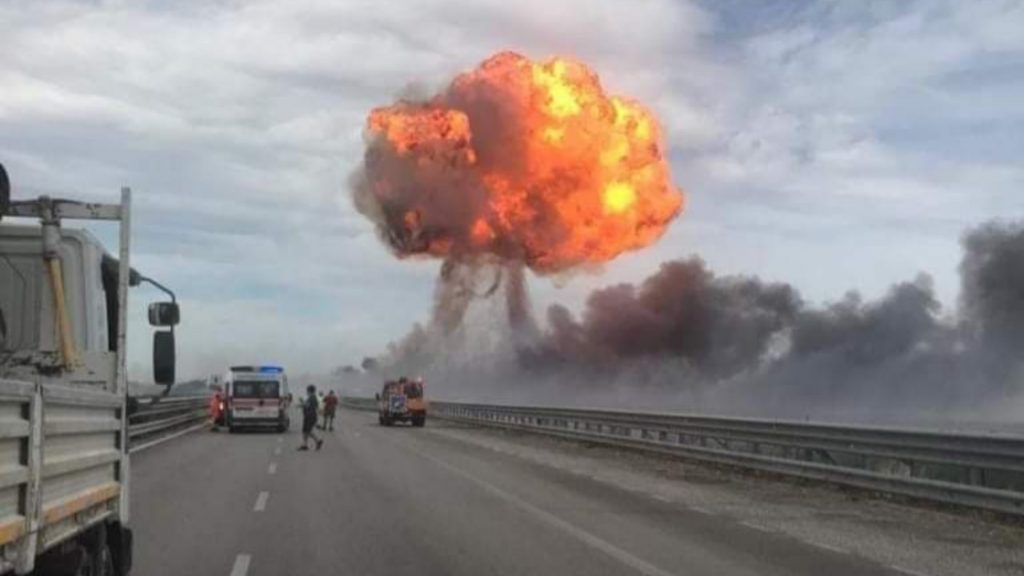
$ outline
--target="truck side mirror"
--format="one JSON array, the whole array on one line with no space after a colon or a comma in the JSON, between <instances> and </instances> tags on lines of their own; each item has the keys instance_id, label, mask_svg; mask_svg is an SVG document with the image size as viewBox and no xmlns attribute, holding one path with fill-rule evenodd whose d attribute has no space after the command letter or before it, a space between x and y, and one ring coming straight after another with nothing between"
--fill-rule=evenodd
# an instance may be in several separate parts
<instances>
[{"instance_id":1,"label":"truck side mirror","mask_svg":"<svg viewBox=\"0 0 1024 576\"><path fill-rule=\"evenodd\" d=\"M5 214L9 205L11 192L10 182L7 173L2 164L0 164L0 219Z\"/></svg>"},{"instance_id":2,"label":"truck side mirror","mask_svg":"<svg viewBox=\"0 0 1024 576\"><path fill-rule=\"evenodd\" d=\"M162 327L174 326L178 324L180 320L180 313L179 308L176 302L155 302L150 304L148 310L149 322L151 326Z\"/></svg>"},{"instance_id":3,"label":"truck side mirror","mask_svg":"<svg viewBox=\"0 0 1024 576\"><path fill-rule=\"evenodd\" d=\"M173 331L168 330L166 331L159 331L154 333L153 348L153 376L156 383L169 386L175 383L175 366L176 362L175 353L175 343Z\"/></svg>"}]
</instances>

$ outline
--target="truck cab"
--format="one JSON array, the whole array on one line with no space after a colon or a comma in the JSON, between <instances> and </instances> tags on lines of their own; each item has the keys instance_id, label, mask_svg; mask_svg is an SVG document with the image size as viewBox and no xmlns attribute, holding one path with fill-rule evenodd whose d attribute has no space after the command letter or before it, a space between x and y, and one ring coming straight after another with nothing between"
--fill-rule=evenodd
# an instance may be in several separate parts
<instances>
[{"instance_id":1,"label":"truck cab","mask_svg":"<svg viewBox=\"0 0 1024 576\"><path fill-rule=\"evenodd\" d=\"M389 381L385 382L380 393L376 395L379 423L383 426L390 426L395 422L408 422L417 428L425 425L427 410L427 404L424 393L424 386L422 380L410 380L404 377L396 381Z\"/></svg>"}]
</instances>

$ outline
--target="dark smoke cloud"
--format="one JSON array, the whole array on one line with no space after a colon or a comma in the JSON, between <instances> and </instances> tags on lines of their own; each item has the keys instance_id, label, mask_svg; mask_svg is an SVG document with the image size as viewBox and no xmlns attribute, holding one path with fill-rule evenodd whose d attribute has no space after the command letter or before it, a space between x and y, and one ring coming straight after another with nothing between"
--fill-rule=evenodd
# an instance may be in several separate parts
<instances>
[{"instance_id":1,"label":"dark smoke cloud","mask_svg":"<svg viewBox=\"0 0 1024 576\"><path fill-rule=\"evenodd\" d=\"M718 376L727 376L752 368L765 356L773 336L792 324L801 306L799 295L790 285L766 284L755 278L740 277L716 278L698 258L662 264L661 270L638 287L623 284L597 291L589 297L581 322L574 320L566 309L556 306L549 311L549 337L539 357L576 362L606 364L643 356L673 356L682 358L701 371Z\"/></svg>"},{"instance_id":2,"label":"dark smoke cloud","mask_svg":"<svg viewBox=\"0 0 1024 576\"><path fill-rule=\"evenodd\" d=\"M941 307L934 295L930 278L922 275L916 281L897 284L890 289L887 295L875 302L864 303L857 293L848 294L846 298L821 310L805 310L794 317L789 357L808 357L825 353L838 354L848 363L856 365L876 365L889 359L906 355L936 336L940 327L937 315Z\"/></svg>"},{"instance_id":3,"label":"dark smoke cloud","mask_svg":"<svg viewBox=\"0 0 1024 576\"><path fill-rule=\"evenodd\" d=\"M452 372L435 372L447 395L482 400L632 407L798 418L842 419L900 424L978 421L1006 417L1016 403L1024 403L1024 222L984 225L965 234L960 305L956 311L943 311L927 275L893 285L881 298L866 301L853 291L829 306L807 306L793 286L742 276L717 276L698 258L669 262L639 285L621 284L593 292L577 318L564 306L551 306L543 334L519 347L512 363L499 365L490 360ZM416 330L390 358L424 358L424 346L431 340Z\"/></svg>"},{"instance_id":4,"label":"dark smoke cloud","mask_svg":"<svg viewBox=\"0 0 1024 576\"><path fill-rule=\"evenodd\" d=\"M961 308L968 323L986 343L998 347L1009 346L1020 351L1024 340L1024 228L1023 224L991 223L975 230L965 237L964 244L966 255L960 266L962 281Z\"/></svg>"}]
</instances>

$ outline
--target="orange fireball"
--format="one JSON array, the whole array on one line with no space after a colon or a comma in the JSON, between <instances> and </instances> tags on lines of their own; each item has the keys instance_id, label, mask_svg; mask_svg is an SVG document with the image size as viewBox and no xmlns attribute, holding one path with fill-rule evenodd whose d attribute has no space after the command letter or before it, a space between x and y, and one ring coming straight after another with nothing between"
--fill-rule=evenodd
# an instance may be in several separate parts
<instances>
[{"instance_id":1,"label":"orange fireball","mask_svg":"<svg viewBox=\"0 0 1024 576\"><path fill-rule=\"evenodd\" d=\"M683 208L683 193L672 183L659 124L647 109L635 101L605 94L596 74L582 63L564 57L537 62L507 51L491 57L474 70L457 76L445 91L426 102L403 101L371 111L367 124L367 148L362 174L355 191L357 208L375 220L384 238L399 256L422 255L460 258L486 254L523 262L536 272L547 273L610 260L624 252L654 243Z\"/></svg>"}]
</instances>

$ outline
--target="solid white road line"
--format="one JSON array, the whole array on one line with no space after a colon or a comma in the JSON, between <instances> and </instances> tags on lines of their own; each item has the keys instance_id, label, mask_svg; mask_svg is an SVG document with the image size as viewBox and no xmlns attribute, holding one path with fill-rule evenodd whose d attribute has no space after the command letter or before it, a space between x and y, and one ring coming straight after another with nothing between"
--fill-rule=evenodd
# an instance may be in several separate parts
<instances>
[{"instance_id":1,"label":"solid white road line","mask_svg":"<svg viewBox=\"0 0 1024 576\"><path fill-rule=\"evenodd\" d=\"M769 533L769 534L774 533L773 529L760 525L754 523L749 521L740 521L739 524L743 526L760 532Z\"/></svg>"},{"instance_id":2,"label":"solid white road line","mask_svg":"<svg viewBox=\"0 0 1024 576\"><path fill-rule=\"evenodd\" d=\"M200 429L206 428L210 425L207 421L193 426L155 440L135 446L131 446L129 450L130 453L135 453L146 449L151 448Z\"/></svg>"},{"instance_id":3,"label":"solid white road line","mask_svg":"<svg viewBox=\"0 0 1024 576\"><path fill-rule=\"evenodd\" d=\"M259 494L253 509L254 512L262 512L265 510L268 498L269 498L269 492L264 491L259 493Z\"/></svg>"},{"instance_id":4,"label":"solid white road line","mask_svg":"<svg viewBox=\"0 0 1024 576\"><path fill-rule=\"evenodd\" d=\"M277 468L277 464L272 462L269 466L268 469L268 474L272 475L276 474Z\"/></svg>"},{"instance_id":5,"label":"solid white road line","mask_svg":"<svg viewBox=\"0 0 1024 576\"><path fill-rule=\"evenodd\" d=\"M237 555L229 576L246 576L248 570L251 562L251 558L250 555L244 554Z\"/></svg>"},{"instance_id":6,"label":"solid white road line","mask_svg":"<svg viewBox=\"0 0 1024 576\"><path fill-rule=\"evenodd\" d=\"M808 542L812 545L818 548L826 550L832 552L840 554L849 554L849 551L839 547L828 544L816 542Z\"/></svg>"},{"instance_id":7,"label":"solid white road line","mask_svg":"<svg viewBox=\"0 0 1024 576\"><path fill-rule=\"evenodd\" d=\"M423 457L467 480L494 496L530 514L547 524L562 531L581 542L603 553L646 576L672 576L672 574L661 569L599 537L577 526L531 504L520 498L497 487L480 478L435 457L424 453L418 453Z\"/></svg>"},{"instance_id":8,"label":"solid white road line","mask_svg":"<svg viewBox=\"0 0 1024 576\"><path fill-rule=\"evenodd\" d=\"M889 567L897 571L901 572L910 576L927 576L927 574L914 570L903 567L899 565L894 564Z\"/></svg>"}]
</instances>

